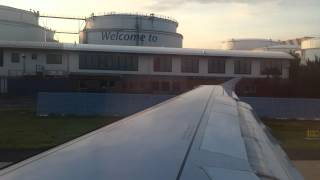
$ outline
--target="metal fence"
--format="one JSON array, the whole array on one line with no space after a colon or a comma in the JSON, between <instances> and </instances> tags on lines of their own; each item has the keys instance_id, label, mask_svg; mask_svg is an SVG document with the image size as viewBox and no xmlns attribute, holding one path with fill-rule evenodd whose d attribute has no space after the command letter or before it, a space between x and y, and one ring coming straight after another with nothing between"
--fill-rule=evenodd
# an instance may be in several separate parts
<instances>
[{"instance_id":1,"label":"metal fence","mask_svg":"<svg viewBox=\"0 0 320 180\"><path fill-rule=\"evenodd\" d=\"M92 115L115 116L119 116L123 117L140 111L171 98L175 96L171 95L163 95L141 94L133 94L99 93L39 93L37 100L37 115L48 115L52 114L61 115L73 115L88 116Z\"/></svg>"},{"instance_id":2,"label":"metal fence","mask_svg":"<svg viewBox=\"0 0 320 180\"><path fill-rule=\"evenodd\" d=\"M71 84L72 86L71 80L64 78L41 79L35 79L15 78L11 77L7 79L7 93L11 95L26 96L33 96L37 95L38 92L62 92L71 91L72 89Z\"/></svg>"},{"instance_id":3,"label":"metal fence","mask_svg":"<svg viewBox=\"0 0 320 180\"><path fill-rule=\"evenodd\" d=\"M240 100L245 102L251 105L260 117L281 118L287 119L288 118L298 119L315 120L320 120L320 99L293 98L277 98L257 97L240 97Z\"/></svg>"}]
</instances>

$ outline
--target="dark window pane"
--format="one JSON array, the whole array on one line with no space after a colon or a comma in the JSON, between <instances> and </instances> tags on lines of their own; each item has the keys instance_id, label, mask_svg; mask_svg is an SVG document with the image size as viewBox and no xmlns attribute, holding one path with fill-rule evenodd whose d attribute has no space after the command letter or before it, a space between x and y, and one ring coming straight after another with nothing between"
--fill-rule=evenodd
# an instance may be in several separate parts
<instances>
[{"instance_id":1,"label":"dark window pane","mask_svg":"<svg viewBox=\"0 0 320 180\"><path fill-rule=\"evenodd\" d=\"M199 61L197 57L185 56L187 57L182 57L181 60L181 72L190 73L198 73L199 71Z\"/></svg>"},{"instance_id":2,"label":"dark window pane","mask_svg":"<svg viewBox=\"0 0 320 180\"><path fill-rule=\"evenodd\" d=\"M11 56L11 62L14 63L19 63L20 61L20 54L18 53L12 53Z\"/></svg>"},{"instance_id":3,"label":"dark window pane","mask_svg":"<svg viewBox=\"0 0 320 180\"><path fill-rule=\"evenodd\" d=\"M154 71L157 72L172 72L172 57L170 56L156 56L154 59Z\"/></svg>"},{"instance_id":4,"label":"dark window pane","mask_svg":"<svg viewBox=\"0 0 320 180\"><path fill-rule=\"evenodd\" d=\"M88 69L105 70L126 71L138 71L138 56L136 55L122 54L105 54L85 53L80 53L79 56L79 68L82 69Z\"/></svg>"},{"instance_id":5,"label":"dark window pane","mask_svg":"<svg viewBox=\"0 0 320 180\"><path fill-rule=\"evenodd\" d=\"M282 65L281 61L273 60L265 60L267 61L262 61L260 64L260 70L262 75L281 75L282 73Z\"/></svg>"},{"instance_id":6,"label":"dark window pane","mask_svg":"<svg viewBox=\"0 0 320 180\"><path fill-rule=\"evenodd\" d=\"M62 64L62 55L60 54L47 54L46 57L47 59L46 60L47 64Z\"/></svg>"},{"instance_id":7,"label":"dark window pane","mask_svg":"<svg viewBox=\"0 0 320 180\"><path fill-rule=\"evenodd\" d=\"M126 56L120 56L122 55L118 56L119 60L119 69L121 70L125 70L126 69L127 61Z\"/></svg>"},{"instance_id":8,"label":"dark window pane","mask_svg":"<svg viewBox=\"0 0 320 180\"><path fill-rule=\"evenodd\" d=\"M32 53L31 55L31 59L34 60L38 59L37 58L37 54L36 53Z\"/></svg>"},{"instance_id":9,"label":"dark window pane","mask_svg":"<svg viewBox=\"0 0 320 180\"><path fill-rule=\"evenodd\" d=\"M224 58L216 57L211 57L213 58L208 58L208 73L225 73L225 60Z\"/></svg>"},{"instance_id":10,"label":"dark window pane","mask_svg":"<svg viewBox=\"0 0 320 180\"><path fill-rule=\"evenodd\" d=\"M234 73L237 74L251 74L251 61L247 60L237 60L235 61L234 62Z\"/></svg>"},{"instance_id":11,"label":"dark window pane","mask_svg":"<svg viewBox=\"0 0 320 180\"><path fill-rule=\"evenodd\" d=\"M112 66L111 70L121 70L119 69L119 65L118 56L117 55L113 55L112 58Z\"/></svg>"},{"instance_id":12,"label":"dark window pane","mask_svg":"<svg viewBox=\"0 0 320 180\"><path fill-rule=\"evenodd\" d=\"M160 58L158 57L157 56L154 60L154 71L157 71L155 72L160 71Z\"/></svg>"},{"instance_id":13,"label":"dark window pane","mask_svg":"<svg viewBox=\"0 0 320 180\"><path fill-rule=\"evenodd\" d=\"M0 65L2 68L4 59L3 56L3 49L0 49Z\"/></svg>"}]
</instances>

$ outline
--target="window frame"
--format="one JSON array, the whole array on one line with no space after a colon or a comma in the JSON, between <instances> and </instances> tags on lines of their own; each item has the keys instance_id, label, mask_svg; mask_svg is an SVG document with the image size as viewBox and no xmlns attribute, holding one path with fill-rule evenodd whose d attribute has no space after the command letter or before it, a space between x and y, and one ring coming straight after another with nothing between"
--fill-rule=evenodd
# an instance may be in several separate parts
<instances>
[{"instance_id":1,"label":"window frame","mask_svg":"<svg viewBox=\"0 0 320 180\"><path fill-rule=\"evenodd\" d=\"M183 56L180 58L181 66L181 72L184 73L199 73L199 57L191 56Z\"/></svg>"},{"instance_id":2,"label":"window frame","mask_svg":"<svg viewBox=\"0 0 320 180\"><path fill-rule=\"evenodd\" d=\"M135 54L124 53L92 53L82 52L80 53L79 54L79 69L96 70L101 70L120 71L139 71L139 55Z\"/></svg>"},{"instance_id":3,"label":"window frame","mask_svg":"<svg viewBox=\"0 0 320 180\"><path fill-rule=\"evenodd\" d=\"M263 75L282 75L283 73L283 62L282 64L281 60L264 60L260 62L260 74ZM274 74L266 72L269 68L270 71L271 69L275 69L279 70L279 74ZM268 64L269 63L271 64ZM281 66L278 66L279 65Z\"/></svg>"},{"instance_id":4,"label":"window frame","mask_svg":"<svg viewBox=\"0 0 320 180\"><path fill-rule=\"evenodd\" d=\"M20 53L16 52L12 52L11 55L11 63L20 63Z\"/></svg>"},{"instance_id":5,"label":"window frame","mask_svg":"<svg viewBox=\"0 0 320 180\"><path fill-rule=\"evenodd\" d=\"M242 59L237 59L239 60L234 60L234 74L247 75L251 75L252 73L252 60ZM249 64L251 66L248 66L249 68L248 72L247 69L246 65L247 66ZM245 67L246 67L245 69L242 68ZM244 64L241 64L242 63Z\"/></svg>"},{"instance_id":6,"label":"window frame","mask_svg":"<svg viewBox=\"0 0 320 180\"><path fill-rule=\"evenodd\" d=\"M172 56L166 55L163 55L159 56L154 56L153 61L153 71L156 72L172 72L172 64L173 66L172 59L173 59Z\"/></svg>"},{"instance_id":7,"label":"window frame","mask_svg":"<svg viewBox=\"0 0 320 180\"><path fill-rule=\"evenodd\" d=\"M208 73L211 74L225 74L226 72L226 58L220 57L212 57L208 58Z\"/></svg>"},{"instance_id":8,"label":"window frame","mask_svg":"<svg viewBox=\"0 0 320 180\"><path fill-rule=\"evenodd\" d=\"M3 67L4 65L4 51L1 47L0 49L0 67Z\"/></svg>"},{"instance_id":9,"label":"window frame","mask_svg":"<svg viewBox=\"0 0 320 180\"><path fill-rule=\"evenodd\" d=\"M31 56L32 61L33 60L37 60L38 58L38 54L36 53L32 53Z\"/></svg>"},{"instance_id":10,"label":"window frame","mask_svg":"<svg viewBox=\"0 0 320 180\"><path fill-rule=\"evenodd\" d=\"M46 54L46 64L49 65L59 65L63 64L63 55L58 53L50 53ZM56 59L49 59L49 56L54 56L55 58ZM58 57L60 58L57 59L57 57ZM53 62L50 62L51 61ZM55 61L57 62L54 62Z\"/></svg>"}]
</instances>

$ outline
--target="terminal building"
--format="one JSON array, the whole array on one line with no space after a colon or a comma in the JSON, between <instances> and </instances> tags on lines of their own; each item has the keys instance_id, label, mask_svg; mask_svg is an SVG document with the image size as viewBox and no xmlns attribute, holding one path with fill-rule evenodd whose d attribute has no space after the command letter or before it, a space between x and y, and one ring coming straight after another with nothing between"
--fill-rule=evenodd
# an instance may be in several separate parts
<instances>
[{"instance_id":1,"label":"terminal building","mask_svg":"<svg viewBox=\"0 0 320 180\"><path fill-rule=\"evenodd\" d=\"M277 69L281 78L288 78L290 55L280 52L261 52L239 51L211 50L176 48L146 47L79 44L45 43L31 42L8 42L0 41L0 49L1 55L0 62L0 76L5 77L55 77L68 78L72 84L74 84L73 90L104 90L122 92L181 92L202 84L215 84L232 77L259 78L263 78L268 76L268 69Z\"/></svg>"},{"instance_id":2,"label":"terminal building","mask_svg":"<svg viewBox=\"0 0 320 180\"><path fill-rule=\"evenodd\" d=\"M45 32L45 37L29 39L8 39L4 38L0 40L0 93L19 93L43 91L76 91L150 93L178 93L186 91L202 84L217 84L233 77L256 78L264 78L273 75L284 79L288 78L290 61L293 57L284 52L235 50L218 50L182 48L182 36L175 31L179 23L172 19L155 15L111 14L92 16L85 19L86 24L84 29L80 32L80 44L49 42L52 37L48 30L37 25L31 26L36 28L31 32L37 34L37 28ZM24 21L24 16L29 17L35 17L34 23L38 21L39 13L20 11L20 21ZM8 12L7 19L17 15ZM15 31L2 32L9 34ZM270 70L277 73L272 74Z\"/></svg>"}]
</instances>

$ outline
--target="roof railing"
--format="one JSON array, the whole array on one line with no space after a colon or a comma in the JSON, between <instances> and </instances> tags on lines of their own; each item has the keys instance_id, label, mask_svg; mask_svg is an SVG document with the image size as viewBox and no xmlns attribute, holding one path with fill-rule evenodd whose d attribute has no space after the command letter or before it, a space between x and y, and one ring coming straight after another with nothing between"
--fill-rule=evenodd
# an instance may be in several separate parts
<instances>
[{"instance_id":1,"label":"roof railing","mask_svg":"<svg viewBox=\"0 0 320 180\"><path fill-rule=\"evenodd\" d=\"M41 13L33 11L29 11L34 13L38 16L44 18L54 18L61 19L80 20L85 20L89 18L90 17L101 16L116 15L120 15L137 16L141 16L153 18L152 17L163 19L169 21L171 21L177 24L178 24L178 21L175 19L171 17L157 14L151 13L150 14L144 13L138 13L140 12L132 13L124 13L112 12L92 13L89 17L77 16L62 15L54 14L56 15L51 14Z\"/></svg>"},{"instance_id":2,"label":"roof railing","mask_svg":"<svg viewBox=\"0 0 320 180\"><path fill-rule=\"evenodd\" d=\"M172 21L177 24L178 24L178 21L175 19L171 17L157 14L151 13L150 14L146 13L141 13L137 12L133 13L120 13L112 11L113 12L107 12L93 13L92 16L100 16L117 15L123 15L136 16L153 17L162 19L170 21Z\"/></svg>"}]
</instances>

